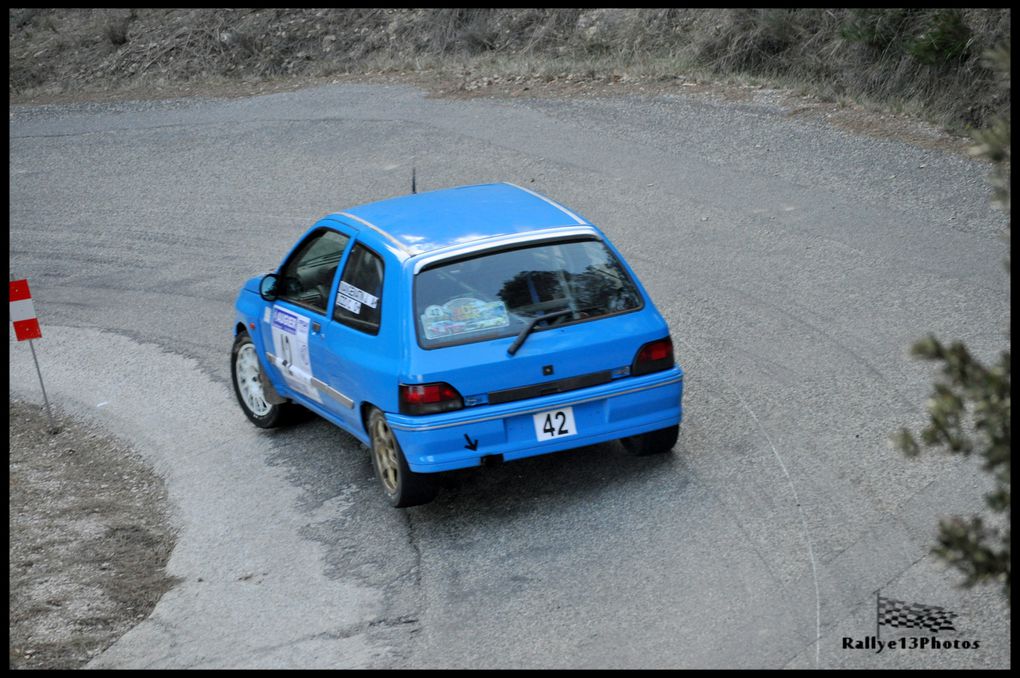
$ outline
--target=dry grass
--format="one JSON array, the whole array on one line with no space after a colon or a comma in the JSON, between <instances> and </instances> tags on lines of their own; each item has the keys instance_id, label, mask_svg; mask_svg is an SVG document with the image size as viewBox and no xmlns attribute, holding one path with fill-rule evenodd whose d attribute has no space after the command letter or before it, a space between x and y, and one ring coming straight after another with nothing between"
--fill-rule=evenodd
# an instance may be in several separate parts
<instances>
[{"instance_id":1,"label":"dry grass","mask_svg":"<svg viewBox=\"0 0 1020 678\"><path fill-rule=\"evenodd\" d=\"M996 114L1008 113L1008 89L999 88L980 55L1010 38L1010 9L724 9L351 9L49 10L10 10L9 91L15 97L43 92L92 91L174 83L201 83L217 78L239 81L264 81L299 76L313 77L345 74L426 72L452 78L506 76L604 79L623 76L654 81L678 78L753 79L798 89L832 100L848 98L902 111L917 111L933 122L957 128L979 127Z\"/></svg>"}]
</instances>

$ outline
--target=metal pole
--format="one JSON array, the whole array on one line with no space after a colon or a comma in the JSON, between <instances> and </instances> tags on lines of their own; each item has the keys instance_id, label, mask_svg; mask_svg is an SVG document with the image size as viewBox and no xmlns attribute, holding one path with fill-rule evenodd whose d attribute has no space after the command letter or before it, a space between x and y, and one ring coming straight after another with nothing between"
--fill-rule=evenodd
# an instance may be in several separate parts
<instances>
[{"instance_id":1,"label":"metal pole","mask_svg":"<svg viewBox=\"0 0 1020 678\"><path fill-rule=\"evenodd\" d=\"M50 425L50 433L55 434L59 432L59 429L54 422L44 385L35 351L34 350L34 340L29 340L29 343L42 390L45 405Z\"/></svg>"}]
</instances>

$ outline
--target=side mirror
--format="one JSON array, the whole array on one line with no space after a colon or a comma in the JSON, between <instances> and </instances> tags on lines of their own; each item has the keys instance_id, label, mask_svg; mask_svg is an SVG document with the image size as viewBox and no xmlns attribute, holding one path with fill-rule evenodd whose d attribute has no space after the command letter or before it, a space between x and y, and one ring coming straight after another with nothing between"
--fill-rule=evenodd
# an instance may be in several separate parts
<instances>
[{"instance_id":1,"label":"side mirror","mask_svg":"<svg viewBox=\"0 0 1020 678\"><path fill-rule=\"evenodd\" d=\"M263 300L268 301L275 301L278 297L277 287L278 283L278 277L275 273L271 273L264 276L261 280L259 288L259 292Z\"/></svg>"}]
</instances>

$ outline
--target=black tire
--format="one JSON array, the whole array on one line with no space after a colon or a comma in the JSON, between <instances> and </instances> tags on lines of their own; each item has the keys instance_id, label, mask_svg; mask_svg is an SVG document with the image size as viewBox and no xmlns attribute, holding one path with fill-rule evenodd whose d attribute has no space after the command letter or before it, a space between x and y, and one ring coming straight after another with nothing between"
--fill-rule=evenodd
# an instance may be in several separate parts
<instances>
[{"instance_id":1,"label":"black tire","mask_svg":"<svg viewBox=\"0 0 1020 678\"><path fill-rule=\"evenodd\" d=\"M679 431L679 424L671 427L622 439L621 442L628 451L636 456L643 456L668 453L675 445L678 439Z\"/></svg>"},{"instance_id":2,"label":"black tire","mask_svg":"<svg viewBox=\"0 0 1020 678\"><path fill-rule=\"evenodd\" d=\"M268 407L267 411L260 414L253 411L246 401L239 384L238 365L238 359L242 352L254 351L254 344L247 332L239 332L232 347L231 358L231 374L235 395L241 408L252 423L261 428L272 428L281 426L291 423L297 418L300 408L291 402L276 404L265 403ZM261 371L262 367L256 353L257 370ZM258 379L251 375L247 375L249 379Z\"/></svg>"},{"instance_id":3,"label":"black tire","mask_svg":"<svg viewBox=\"0 0 1020 678\"><path fill-rule=\"evenodd\" d=\"M377 409L372 409L368 418L368 430L371 441L371 457L376 476L391 505L397 508L404 508L428 503L435 498L438 489L431 475L415 473L409 468L399 443L389 427L383 413Z\"/></svg>"}]
</instances>

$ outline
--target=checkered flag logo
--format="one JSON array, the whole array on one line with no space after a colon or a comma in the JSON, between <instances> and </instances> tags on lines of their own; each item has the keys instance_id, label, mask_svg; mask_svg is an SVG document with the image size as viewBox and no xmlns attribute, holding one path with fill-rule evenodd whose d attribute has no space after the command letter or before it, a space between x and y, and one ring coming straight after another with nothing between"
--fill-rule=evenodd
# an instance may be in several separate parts
<instances>
[{"instance_id":1,"label":"checkered flag logo","mask_svg":"<svg viewBox=\"0 0 1020 678\"><path fill-rule=\"evenodd\" d=\"M878 597L878 624L896 627L915 628L925 628L934 633L941 631L955 631L953 621L958 615L941 607L907 603L908 602Z\"/></svg>"}]
</instances>

